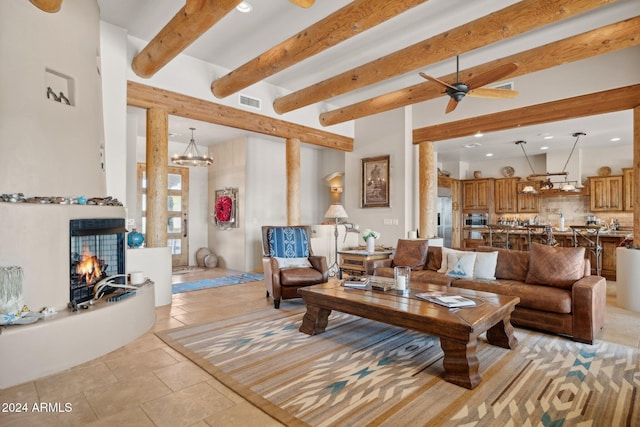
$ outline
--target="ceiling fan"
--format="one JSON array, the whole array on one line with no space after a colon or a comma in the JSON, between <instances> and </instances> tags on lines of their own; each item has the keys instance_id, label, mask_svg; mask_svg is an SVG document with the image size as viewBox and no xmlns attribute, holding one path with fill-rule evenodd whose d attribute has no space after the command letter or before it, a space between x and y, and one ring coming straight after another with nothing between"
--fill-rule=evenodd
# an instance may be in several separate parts
<instances>
[{"instance_id":1,"label":"ceiling fan","mask_svg":"<svg viewBox=\"0 0 640 427\"><path fill-rule=\"evenodd\" d=\"M465 83L461 82L459 76L459 56L456 56L456 82L451 85L439 79L420 72L420 76L445 87L445 93L451 98L444 113L448 113L454 110L465 95L484 98L502 99L513 98L519 93L516 90L481 87L496 81L514 72L519 66L514 63L504 64L486 72L472 77Z\"/></svg>"}]
</instances>

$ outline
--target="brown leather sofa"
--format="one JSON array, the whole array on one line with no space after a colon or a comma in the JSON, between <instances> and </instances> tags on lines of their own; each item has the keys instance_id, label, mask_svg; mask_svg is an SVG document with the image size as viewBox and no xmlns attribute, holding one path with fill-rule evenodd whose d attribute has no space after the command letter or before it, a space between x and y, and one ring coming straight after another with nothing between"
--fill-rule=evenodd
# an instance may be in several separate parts
<instances>
[{"instance_id":1,"label":"brown leather sofa","mask_svg":"<svg viewBox=\"0 0 640 427\"><path fill-rule=\"evenodd\" d=\"M412 288L419 288L420 283L437 284L519 297L520 301L511 316L512 324L543 331L568 336L577 341L592 344L603 330L606 305L606 281L603 277L591 275L590 262L578 248L556 248L535 243L530 251L519 251L483 246L476 248L478 252L498 251L495 275L495 280L468 278L457 278L438 271L442 263L442 247L429 247L426 261L423 268L411 272ZM374 274L393 278L393 268L383 262L374 262Z\"/></svg>"}]
</instances>

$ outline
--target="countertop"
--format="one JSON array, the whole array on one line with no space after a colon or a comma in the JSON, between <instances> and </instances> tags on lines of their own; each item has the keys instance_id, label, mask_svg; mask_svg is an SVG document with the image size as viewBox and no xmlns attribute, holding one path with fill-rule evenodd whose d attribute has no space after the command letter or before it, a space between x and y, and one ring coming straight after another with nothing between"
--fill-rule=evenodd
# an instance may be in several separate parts
<instances>
[{"instance_id":1,"label":"countertop","mask_svg":"<svg viewBox=\"0 0 640 427\"><path fill-rule=\"evenodd\" d=\"M633 233L633 230L600 230L600 237L614 237L623 239L628 235ZM511 227L504 227L509 229L509 234L527 234L528 232L527 227L513 226ZM553 229L553 234L557 236L573 236L572 230L567 226L564 231L560 231L555 226ZM473 228L472 230L477 232L484 233L489 233L489 228Z\"/></svg>"}]
</instances>

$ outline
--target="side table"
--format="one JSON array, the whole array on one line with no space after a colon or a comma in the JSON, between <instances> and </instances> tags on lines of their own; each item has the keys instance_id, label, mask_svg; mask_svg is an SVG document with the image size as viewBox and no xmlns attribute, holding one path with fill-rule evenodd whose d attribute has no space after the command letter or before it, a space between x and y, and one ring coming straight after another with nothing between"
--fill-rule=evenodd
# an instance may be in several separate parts
<instances>
[{"instance_id":1,"label":"side table","mask_svg":"<svg viewBox=\"0 0 640 427\"><path fill-rule=\"evenodd\" d=\"M393 254L393 250L386 250L370 253L365 250L344 250L342 251L338 251L340 258L340 277L342 277L344 273L354 276L369 275L373 275L372 262L375 260L388 259Z\"/></svg>"}]
</instances>

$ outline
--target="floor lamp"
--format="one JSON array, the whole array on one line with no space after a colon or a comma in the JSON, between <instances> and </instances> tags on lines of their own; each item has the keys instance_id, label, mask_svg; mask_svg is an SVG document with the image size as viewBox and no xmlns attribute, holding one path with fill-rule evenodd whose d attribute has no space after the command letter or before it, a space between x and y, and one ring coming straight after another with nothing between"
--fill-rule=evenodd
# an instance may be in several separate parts
<instances>
[{"instance_id":1,"label":"floor lamp","mask_svg":"<svg viewBox=\"0 0 640 427\"><path fill-rule=\"evenodd\" d=\"M333 264L329 268L329 274L333 276L337 275L340 269L338 264L337 251L338 243L337 245L338 237L338 220L342 218L347 218L348 216L343 206L339 204L332 204L326 212L324 216L326 218L330 218L334 219L334 239L335 243L334 252L334 260Z\"/></svg>"}]
</instances>

